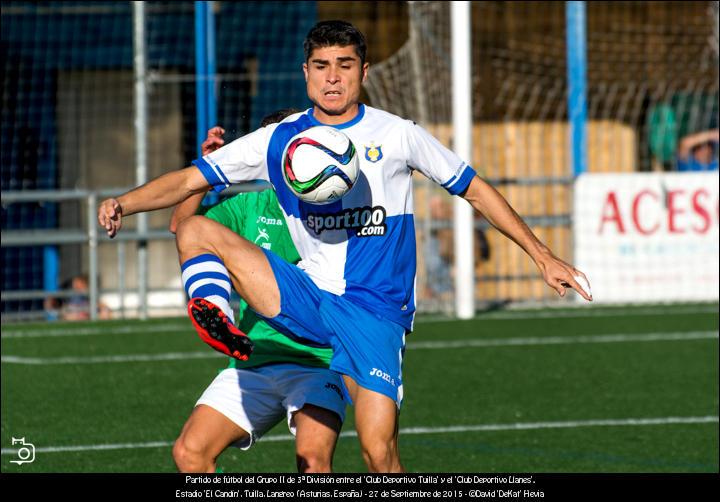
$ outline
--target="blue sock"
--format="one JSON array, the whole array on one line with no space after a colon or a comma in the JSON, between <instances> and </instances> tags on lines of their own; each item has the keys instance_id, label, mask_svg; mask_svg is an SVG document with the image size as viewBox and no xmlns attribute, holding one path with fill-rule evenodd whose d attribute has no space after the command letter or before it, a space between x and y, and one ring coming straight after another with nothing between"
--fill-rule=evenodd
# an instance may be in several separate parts
<instances>
[{"instance_id":1,"label":"blue sock","mask_svg":"<svg viewBox=\"0 0 720 502\"><path fill-rule=\"evenodd\" d=\"M203 298L217 305L234 324L234 317L230 303L230 295L232 286L228 271L221 259L212 254L202 254L188 260L181 265L182 281L186 292L189 298Z\"/></svg>"}]
</instances>

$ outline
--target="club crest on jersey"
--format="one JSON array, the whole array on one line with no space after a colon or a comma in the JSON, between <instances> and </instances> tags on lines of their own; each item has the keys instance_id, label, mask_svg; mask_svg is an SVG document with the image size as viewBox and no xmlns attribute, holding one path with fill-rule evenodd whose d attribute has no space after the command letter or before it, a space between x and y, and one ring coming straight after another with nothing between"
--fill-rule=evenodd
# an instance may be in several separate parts
<instances>
[{"instance_id":1,"label":"club crest on jersey","mask_svg":"<svg viewBox=\"0 0 720 502\"><path fill-rule=\"evenodd\" d=\"M365 147L365 159L373 163L377 162L383 158L382 145L375 146L374 142L371 142L371 145Z\"/></svg>"}]
</instances>

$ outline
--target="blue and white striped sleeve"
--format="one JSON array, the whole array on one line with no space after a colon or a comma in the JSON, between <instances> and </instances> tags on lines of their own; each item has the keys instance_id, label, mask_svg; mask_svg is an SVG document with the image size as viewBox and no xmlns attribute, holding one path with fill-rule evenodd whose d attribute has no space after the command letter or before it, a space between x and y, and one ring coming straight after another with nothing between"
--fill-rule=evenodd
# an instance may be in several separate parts
<instances>
[{"instance_id":1,"label":"blue and white striped sleeve","mask_svg":"<svg viewBox=\"0 0 720 502\"><path fill-rule=\"evenodd\" d=\"M192 162L198 168L215 191L220 192L235 183L256 180L269 180L266 160L266 154L269 138L277 124L272 124L237 139L217 150Z\"/></svg>"},{"instance_id":2,"label":"blue and white striped sleeve","mask_svg":"<svg viewBox=\"0 0 720 502\"><path fill-rule=\"evenodd\" d=\"M446 147L424 129L408 120L406 130L406 146L409 166L421 172L426 176L440 185L453 195L457 195L465 191L476 174L475 170L457 155Z\"/></svg>"}]
</instances>

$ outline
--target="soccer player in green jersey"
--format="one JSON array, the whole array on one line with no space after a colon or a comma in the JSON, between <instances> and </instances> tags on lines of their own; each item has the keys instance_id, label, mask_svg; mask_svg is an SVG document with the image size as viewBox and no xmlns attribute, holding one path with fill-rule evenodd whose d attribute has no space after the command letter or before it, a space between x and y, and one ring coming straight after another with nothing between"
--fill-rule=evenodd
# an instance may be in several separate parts
<instances>
[{"instance_id":1,"label":"soccer player in green jersey","mask_svg":"<svg viewBox=\"0 0 720 502\"><path fill-rule=\"evenodd\" d=\"M230 445L247 449L260 437L286 417L291 431L296 437L296 459L299 472L329 472L337 439L344 417L345 403L341 390L340 376L328 369L333 350L298 338L289 333L281 334L258 317L242 300L238 327L252 339L254 346L252 357L245 362L231 357L229 367L219 374L200 398L173 447L173 457L179 470L185 472L214 472L218 455ZM170 227L173 232L181 220L195 214L201 214L225 226L259 246L269 249L291 263L299 262L300 257L291 239L274 191L268 190L238 194L211 207L200 207L203 194L197 194L176 207ZM218 126L208 131L208 139L202 144L203 156L222 146L224 130ZM264 118L261 126L280 121L296 110L281 110Z\"/></svg>"}]
</instances>

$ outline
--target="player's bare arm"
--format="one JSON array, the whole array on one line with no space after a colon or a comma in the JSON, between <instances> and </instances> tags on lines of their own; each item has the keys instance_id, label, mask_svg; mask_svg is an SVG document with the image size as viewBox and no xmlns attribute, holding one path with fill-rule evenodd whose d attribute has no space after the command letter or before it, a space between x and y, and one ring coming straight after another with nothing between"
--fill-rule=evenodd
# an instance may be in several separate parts
<instances>
[{"instance_id":1,"label":"player's bare arm","mask_svg":"<svg viewBox=\"0 0 720 502\"><path fill-rule=\"evenodd\" d=\"M471 182L467 190L462 196L496 228L519 245L532 258L542 274L544 279L548 285L557 291L560 296L564 296L566 287L573 287L585 300L592 301L592 297L588 293L578 282L574 277L579 276L588 281L584 273L555 256L550 249L540 241L517 213L497 190L477 176Z\"/></svg>"},{"instance_id":2,"label":"player's bare arm","mask_svg":"<svg viewBox=\"0 0 720 502\"><path fill-rule=\"evenodd\" d=\"M183 201L174 208L169 227L170 232L175 233L180 222L189 217L195 215L197 210L201 203L206 191L191 196ZM222 137L226 132L222 127L216 126L208 130L207 137L201 146L201 152L203 156L207 155L215 151L224 145L225 141Z\"/></svg>"},{"instance_id":3,"label":"player's bare arm","mask_svg":"<svg viewBox=\"0 0 720 502\"><path fill-rule=\"evenodd\" d=\"M197 167L194 166L165 174L116 198L105 199L98 208L98 223L105 228L109 237L114 237L121 228L123 216L170 207L186 199L193 194L206 192L210 187L208 183Z\"/></svg>"}]
</instances>

